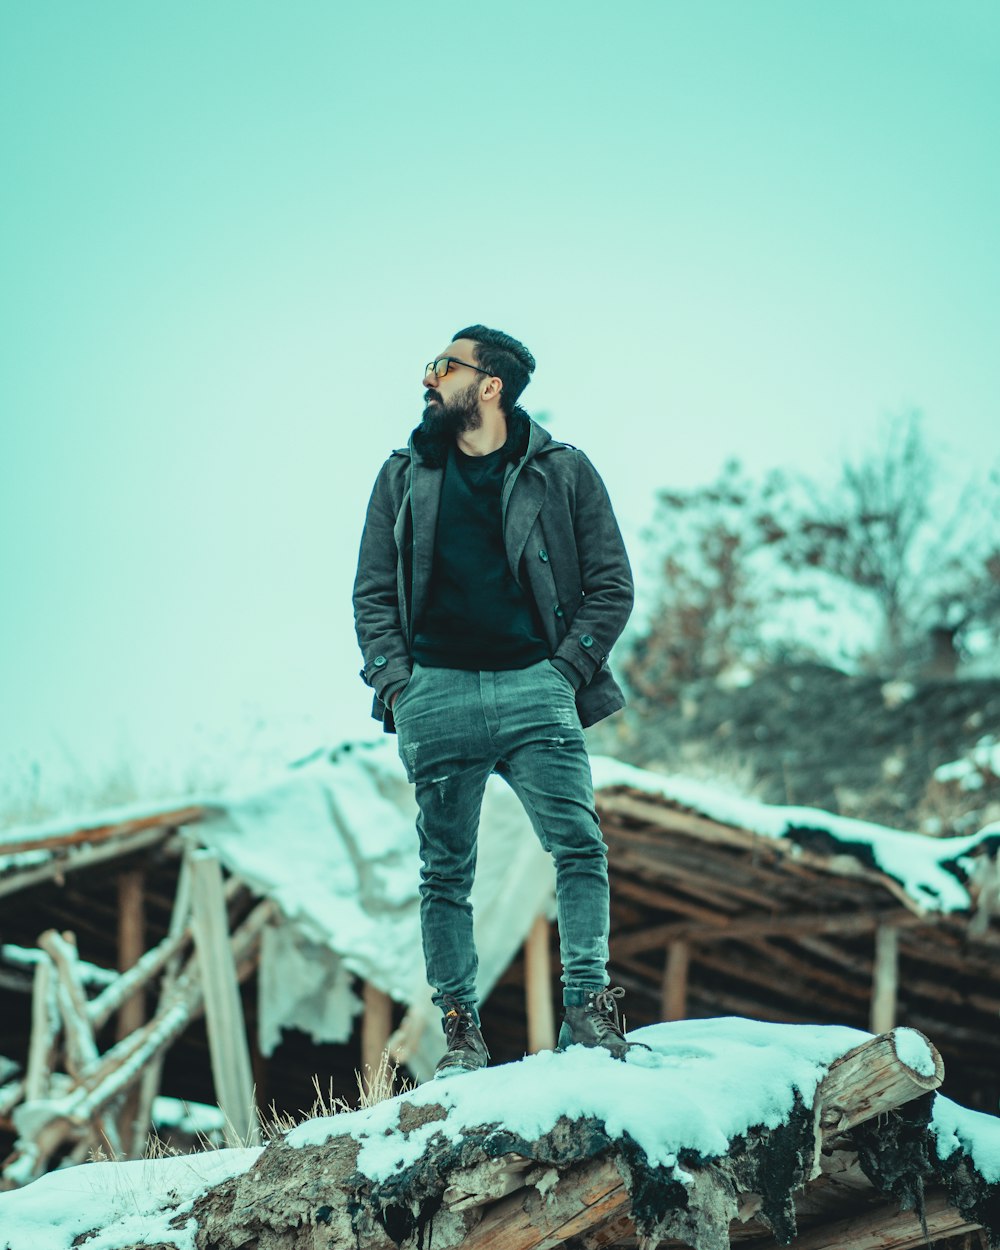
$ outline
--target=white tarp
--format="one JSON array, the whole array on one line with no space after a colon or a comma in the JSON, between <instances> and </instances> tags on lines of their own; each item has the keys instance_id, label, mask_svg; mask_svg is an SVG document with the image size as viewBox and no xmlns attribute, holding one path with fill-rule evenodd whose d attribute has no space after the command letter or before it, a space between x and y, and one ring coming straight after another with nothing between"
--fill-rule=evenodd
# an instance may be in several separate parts
<instances>
[{"instance_id":1,"label":"white tarp","mask_svg":"<svg viewBox=\"0 0 1000 1250\"><path fill-rule=\"evenodd\" d=\"M352 975L371 983L399 1002L413 1006L429 1021L409 1065L418 1079L428 1075L444 1045L425 978L419 923L419 866L415 800L392 741L348 747L285 774L276 784L216 803L215 815L197 827L197 837L256 890L276 900L284 920L263 944L259 986L260 1045L265 1054L275 1049L283 1028L297 1027L318 1041L346 1041L361 1005L351 986ZM476 877L472 898L479 965L479 995L484 999L519 950L536 916L554 912L554 870L550 856L542 850L523 808L505 782L495 776L489 779L483 804Z\"/></svg>"}]
</instances>

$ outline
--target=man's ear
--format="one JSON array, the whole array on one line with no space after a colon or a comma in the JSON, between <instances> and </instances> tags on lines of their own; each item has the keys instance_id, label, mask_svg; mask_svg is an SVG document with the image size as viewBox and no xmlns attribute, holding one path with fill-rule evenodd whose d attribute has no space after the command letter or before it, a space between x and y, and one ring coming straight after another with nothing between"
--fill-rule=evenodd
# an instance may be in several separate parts
<instances>
[{"instance_id":1,"label":"man's ear","mask_svg":"<svg viewBox=\"0 0 1000 1250\"><path fill-rule=\"evenodd\" d=\"M481 392L481 399L486 402L492 401L498 398L502 390L502 383L501 379L495 376L491 376L486 381Z\"/></svg>"}]
</instances>

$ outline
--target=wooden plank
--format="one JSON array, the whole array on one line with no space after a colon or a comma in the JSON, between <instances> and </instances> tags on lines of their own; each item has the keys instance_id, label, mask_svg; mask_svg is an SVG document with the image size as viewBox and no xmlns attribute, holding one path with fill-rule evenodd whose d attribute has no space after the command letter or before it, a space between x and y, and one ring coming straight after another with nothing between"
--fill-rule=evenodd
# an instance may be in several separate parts
<instances>
[{"instance_id":1,"label":"wooden plank","mask_svg":"<svg viewBox=\"0 0 1000 1250\"><path fill-rule=\"evenodd\" d=\"M71 933L61 935L54 930L48 930L39 937L39 947L50 957L58 979L57 1000L63 1013L63 1026L66 1039L65 1054L67 1069L72 1076L77 1077L96 1063L99 1054L87 1009L87 998L76 966L78 957L75 942Z\"/></svg>"},{"instance_id":2,"label":"wooden plank","mask_svg":"<svg viewBox=\"0 0 1000 1250\"><path fill-rule=\"evenodd\" d=\"M363 989L363 1000L364 1008L361 1032L361 1075L365 1092L370 1093L374 1081L381 1067L392 1029L392 1001L390 996L367 981Z\"/></svg>"},{"instance_id":3,"label":"wooden plank","mask_svg":"<svg viewBox=\"0 0 1000 1250\"><path fill-rule=\"evenodd\" d=\"M201 973L214 1084L219 1103L227 1119L226 1138L230 1146L261 1145L259 1121L255 1104L250 1057L235 965L229 939L228 922L221 870L217 855L213 851L199 850L191 855L192 924Z\"/></svg>"},{"instance_id":4,"label":"wooden plank","mask_svg":"<svg viewBox=\"0 0 1000 1250\"><path fill-rule=\"evenodd\" d=\"M44 955L35 966L30 1037L27 1066L25 1075L23 1096L26 1101L43 1098L47 1095L55 1056L55 1050L60 1027L54 994L54 969L50 958Z\"/></svg>"},{"instance_id":5,"label":"wooden plank","mask_svg":"<svg viewBox=\"0 0 1000 1250\"><path fill-rule=\"evenodd\" d=\"M0 879L0 897L18 892L48 880L55 880L60 884L68 873L79 870L92 868L99 863L133 854L171 838L174 833L172 828L155 827L126 837L89 848L86 853L72 853L55 858L51 862L35 868L14 872Z\"/></svg>"},{"instance_id":6,"label":"wooden plank","mask_svg":"<svg viewBox=\"0 0 1000 1250\"><path fill-rule=\"evenodd\" d=\"M550 953L550 928L548 920L544 915L539 915L533 923L525 944L525 986L528 1044L528 1053L554 1049L556 1041L552 993Z\"/></svg>"},{"instance_id":7,"label":"wooden plank","mask_svg":"<svg viewBox=\"0 0 1000 1250\"><path fill-rule=\"evenodd\" d=\"M482 1221L470 1231L462 1242L462 1250L550 1250L598 1223L605 1221L629 1206L629 1197L620 1172L614 1162L603 1160L584 1164L563 1173L544 1196L535 1188L510 1194L488 1209Z\"/></svg>"},{"instance_id":8,"label":"wooden plank","mask_svg":"<svg viewBox=\"0 0 1000 1250\"><path fill-rule=\"evenodd\" d=\"M685 1020L687 1012L687 998L690 957L690 944L684 941L673 941L668 947L661 992L661 1012L663 1021Z\"/></svg>"},{"instance_id":9,"label":"wooden plank","mask_svg":"<svg viewBox=\"0 0 1000 1250\"><path fill-rule=\"evenodd\" d=\"M181 967L180 949L190 930L191 887L190 882L190 854L195 844L192 835L184 837L184 853L179 868L168 933L158 949L169 950L164 966L164 975L161 982L156 1013L161 1013L173 992ZM165 1050L160 1050L148 1063L139 1082L139 1094L131 1137L133 1157L142 1154L146 1140L152 1126L152 1105L159 1092L165 1055Z\"/></svg>"},{"instance_id":10,"label":"wooden plank","mask_svg":"<svg viewBox=\"0 0 1000 1250\"><path fill-rule=\"evenodd\" d=\"M875 953L871 1005L871 1031L875 1033L887 1033L896 1025L899 970L899 929L890 924L879 924L875 934Z\"/></svg>"},{"instance_id":11,"label":"wooden plank","mask_svg":"<svg viewBox=\"0 0 1000 1250\"><path fill-rule=\"evenodd\" d=\"M134 833L153 829L165 834L181 825L188 825L204 819L206 809L200 806L187 806L102 826L85 827L48 836L6 840L0 838L0 857L28 851L46 850L50 851L86 843L92 846L115 838L125 838Z\"/></svg>"},{"instance_id":12,"label":"wooden plank","mask_svg":"<svg viewBox=\"0 0 1000 1250\"><path fill-rule=\"evenodd\" d=\"M929 1240L924 1236L916 1211L900 1211L897 1204L888 1204L877 1209L801 1232L794 1241L795 1250L861 1250L910 1250L978 1229L982 1226L968 1221L948 1202L944 1194L937 1192L926 1197L925 1211ZM753 1244L774 1247L774 1241L772 1237Z\"/></svg>"},{"instance_id":13,"label":"wooden plank","mask_svg":"<svg viewBox=\"0 0 1000 1250\"><path fill-rule=\"evenodd\" d=\"M653 926L640 932L617 937L614 946L615 953L629 955L663 946L674 940L692 940L700 944L735 939L806 935L825 933L858 934L872 931L881 923L889 923L897 927L932 927L928 920L903 912L835 915L781 915L727 919L721 916L707 924L695 924L684 921Z\"/></svg>"}]
</instances>

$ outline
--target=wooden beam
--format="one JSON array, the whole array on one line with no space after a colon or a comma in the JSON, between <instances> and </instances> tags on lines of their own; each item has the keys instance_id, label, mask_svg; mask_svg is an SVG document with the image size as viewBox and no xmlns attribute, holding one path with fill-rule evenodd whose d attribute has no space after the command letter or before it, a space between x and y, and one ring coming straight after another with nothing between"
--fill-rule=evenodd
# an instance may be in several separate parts
<instances>
[{"instance_id":1,"label":"wooden beam","mask_svg":"<svg viewBox=\"0 0 1000 1250\"><path fill-rule=\"evenodd\" d=\"M545 915L539 915L533 923L525 944L525 986L528 1053L554 1049L556 1041L552 995L550 953L550 925Z\"/></svg>"},{"instance_id":2,"label":"wooden beam","mask_svg":"<svg viewBox=\"0 0 1000 1250\"><path fill-rule=\"evenodd\" d=\"M73 933L58 934L55 930L48 930L39 937L39 946L51 959L58 981L57 996L63 1016L63 1024L66 1041L65 1054L67 1069L72 1076L78 1077L97 1062L99 1054L87 1009L87 999L77 969L78 955Z\"/></svg>"},{"instance_id":3,"label":"wooden beam","mask_svg":"<svg viewBox=\"0 0 1000 1250\"><path fill-rule=\"evenodd\" d=\"M190 933L191 890L190 871L190 854L195 844L192 835L183 838L184 852L179 868L168 933L158 949L169 951L164 962L164 975L161 981L156 1014L160 1014L167 1004L173 992L181 967L181 946ZM141 1156L152 1125L152 1106L160 1088L165 1051L159 1051L146 1066L139 1084L140 1093L136 1108L131 1137L133 1157ZM151 952L143 959L151 959Z\"/></svg>"},{"instance_id":4,"label":"wooden beam","mask_svg":"<svg viewBox=\"0 0 1000 1250\"><path fill-rule=\"evenodd\" d=\"M558 1246L592 1226L628 1209L629 1197L622 1175L612 1160L589 1162L565 1171L544 1194L532 1187L526 1196L522 1188L502 1199L488 1210L480 1223L469 1231L462 1243L462 1250L533 1250Z\"/></svg>"},{"instance_id":5,"label":"wooden beam","mask_svg":"<svg viewBox=\"0 0 1000 1250\"><path fill-rule=\"evenodd\" d=\"M687 998L690 957L690 944L684 941L674 941L668 945L661 992L661 1013L663 1021L676 1021L685 1019L687 1014Z\"/></svg>"},{"instance_id":6,"label":"wooden beam","mask_svg":"<svg viewBox=\"0 0 1000 1250\"><path fill-rule=\"evenodd\" d=\"M888 1033L896 1024L899 971L899 929L889 924L880 924L876 930L871 1007L870 1028L873 1033Z\"/></svg>"},{"instance_id":7,"label":"wooden beam","mask_svg":"<svg viewBox=\"0 0 1000 1250\"><path fill-rule=\"evenodd\" d=\"M54 969L50 958L45 954L35 966L32 1005L32 1017L27 1066L23 1090L23 1100L35 1100L47 1096L55 1055L55 1050L60 1028L60 1023L55 1001Z\"/></svg>"},{"instance_id":8,"label":"wooden beam","mask_svg":"<svg viewBox=\"0 0 1000 1250\"><path fill-rule=\"evenodd\" d=\"M118 968L121 973L127 972L137 964L145 951L145 914L144 895L145 873L142 869L132 869L118 874ZM142 994L137 993L122 1004L119 1011L116 1029L116 1040L120 1040L129 1033L143 1024L145 1019L145 1007Z\"/></svg>"},{"instance_id":9,"label":"wooden beam","mask_svg":"<svg viewBox=\"0 0 1000 1250\"><path fill-rule=\"evenodd\" d=\"M392 1028L392 1001L389 995L369 982L365 982L363 992L364 1007L361 1032L361 1076L365 1092L369 1094L382 1065Z\"/></svg>"},{"instance_id":10,"label":"wooden beam","mask_svg":"<svg viewBox=\"0 0 1000 1250\"><path fill-rule=\"evenodd\" d=\"M21 891L45 881L54 880L61 885L66 874L77 870L93 868L96 864L137 852L167 840L167 851L174 830L170 828L155 827L120 839L98 845L84 853L73 853L55 858L50 862L33 869L28 869L13 873L0 880L0 897Z\"/></svg>"},{"instance_id":11,"label":"wooden beam","mask_svg":"<svg viewBox=\"0 0 1000 1250\"><path fill-rule=\"evenodd\" d=\"M981 1225L969 1222L948 1201L945 1194L938 1192L926 1196L925 1212L929 1241L924 1235L916 1211L901 1211L895 1203L801 1232L793 1243L796 1250L876 1250L913 1250L978 1229ZM774 1248L774 1238L770 1237L765 1240L755 1241L752 1246Z\"/></svg>"},{"instance_id":12,"label":"wooden beam","mask_svg":"<svg viewBox=\"0 0 1000 1250\"><path fill-rule=\"evenodd\" d=\"M721 916L710 924L693 924L689 922L674 922L653 926L640 932L619 936L615 942L615 953L627 955L658 948L674 940L696 940L698 944L736 939L807 935L824 933L859 934L870 932L885 923L898 927L930 926L932 922L901 911L887 913L846 914L826 916L813 914L805 915L779 915L727 919Z\"/></svg>"},{"instance_id":13,"label":"wooden beam","mask_svg":"<svg viewBox=\"0 0 1000 1250\"><path fill-rule=\"evenodd\" d=\"M259 1120L255 1103L248 1043L233 954L230 945L226 904L219 860L214 851L200 850L191 855L192 924L201 973L214 1083L219 1102L227 1120L226 1139L230 1146L261 1145Z\"/></svg>"},{"instance_id":14,"label":"wooden beam","mask_svg":"<svg viewBox=\"0 0 1000 1250\"><path fill-rule=\"evenodd\" d=\"M163 835L182 825L188 825L203 819L206 809L199 806L187 806L128 820L100 826L78 828L71 831L42 836L37 835L21 838L0 839L0 855L5 856L31 851L61 849L86 843L91 846L116 838L126 838L130 835L145 830L157 830Z\"/></svg>"}]
</instances>

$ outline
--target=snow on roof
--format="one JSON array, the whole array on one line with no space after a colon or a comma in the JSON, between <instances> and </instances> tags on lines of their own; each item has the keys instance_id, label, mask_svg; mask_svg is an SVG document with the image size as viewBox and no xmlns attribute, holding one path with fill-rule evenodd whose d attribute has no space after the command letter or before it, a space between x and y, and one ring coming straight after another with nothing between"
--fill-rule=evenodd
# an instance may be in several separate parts
<instances>
[{"instance_id":1,"label":"snow on roof","mask_svg":"<svg viewBox=\"0 0 1000 1250\"><path fill-rule=\"evenodd\" d=\"M922 912L968 911L974 905L964 884L963 858L982 844L1000 840L1000 821L966 837L933 838L917 833L901 831L807 807L768 805L752 799L725 793L717 786L687 778L654 773L602 755L591 758L595 789L623 786L666 799L722 824L750 831L763 837L790 841L793 854L803 833L826 834L841 852L873 863L889 877L898 882Z\"/></svg>"}]
</instances>

